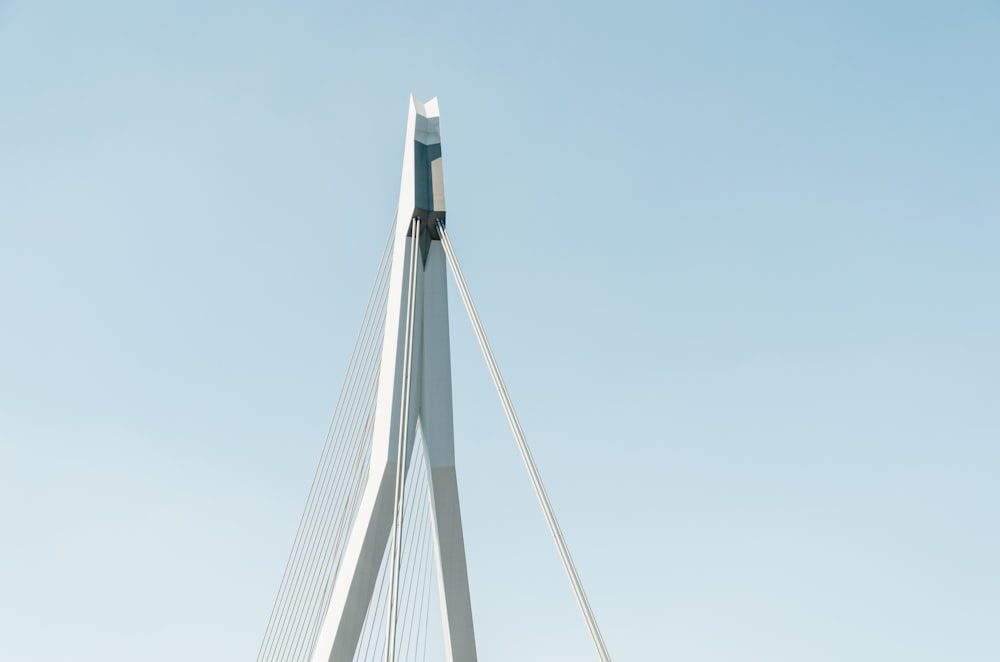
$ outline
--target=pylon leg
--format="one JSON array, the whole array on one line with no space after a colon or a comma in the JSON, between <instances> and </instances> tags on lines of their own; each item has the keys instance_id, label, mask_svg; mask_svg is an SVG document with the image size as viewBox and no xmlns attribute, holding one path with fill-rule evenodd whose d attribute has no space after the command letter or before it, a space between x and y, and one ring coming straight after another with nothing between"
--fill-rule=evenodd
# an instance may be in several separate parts
<instances>
[{"instance_id":1,"label":"pylon leg","mask_svg":"<svg viewBox=\"0 0 1000 662\"><path fill-rule=\"evenodd\" d=\"M447 660L457 662L476 662L476 652L462 523L459 504L455 463L449 335L447 309L446 259L439 241L430 242L425 269L425 274L421 427L429 463L438 576Z\"/></svg>"}]
</instances>

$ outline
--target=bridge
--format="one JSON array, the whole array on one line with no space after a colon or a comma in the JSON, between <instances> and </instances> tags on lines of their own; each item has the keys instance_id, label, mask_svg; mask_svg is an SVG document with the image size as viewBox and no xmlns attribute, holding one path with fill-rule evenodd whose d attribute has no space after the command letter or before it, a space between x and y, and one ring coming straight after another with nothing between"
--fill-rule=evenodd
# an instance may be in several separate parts
<instances>
[{"instance_id":1,"label":"bridge","mask_svg":"<svg viewBox=\"0 0 1000 662\"><path fill-rule=\"evenodd\" d=\"M440 648L448 662L476 662L477 654L455 461L446 271L450 269L597 656L603 662L611 660L479 316L447 230L438 99L422 103L410 97L398 206L385 245L342 389L259 651L257 662L347 662L377 660L386 662L425 659L434 633L432 612L440 611Z\"/></svg>"}]
</instances>

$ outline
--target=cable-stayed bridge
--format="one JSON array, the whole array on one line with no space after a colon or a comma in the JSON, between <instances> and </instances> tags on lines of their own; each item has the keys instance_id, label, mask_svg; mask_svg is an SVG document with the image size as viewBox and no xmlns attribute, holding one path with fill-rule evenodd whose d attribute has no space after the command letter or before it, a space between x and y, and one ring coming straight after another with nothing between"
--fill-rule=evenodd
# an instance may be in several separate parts
<instances>
[{"instance_id":1,"label":"cable-stayed bridge","mask_svg":"<svg viewBox=\"0 0 1000 662\"><path fill-rule=\"evenodd\" d=\"M258 662L397 662L426 659L429 651L451 662L475 662L477 654L455 464L446 270L450 267L531 482L599 659L607 662L611 659L555 516L447 233L438 100L422 103L410 97L399 200L339 398L257 658Z\"/></svg>"}]
</instances>

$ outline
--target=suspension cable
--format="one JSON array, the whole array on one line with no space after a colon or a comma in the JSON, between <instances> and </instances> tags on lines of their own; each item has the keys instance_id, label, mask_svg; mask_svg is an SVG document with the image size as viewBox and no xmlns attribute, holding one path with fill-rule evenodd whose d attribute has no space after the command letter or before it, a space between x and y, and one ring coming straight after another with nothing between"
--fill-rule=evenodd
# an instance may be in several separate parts
<instances>
[{"instance_id":1,"label":"suspension cable","mask_svg":"<svg viewBox=\"0 0 1000 662\"><path fill-rule=\"evenodd\" d=\"M286 647L288 634L298 619L289 618L296 610L292 604L300 599L303 592L300 582L306 568L310 566L312 541L317 532L319 506L340 492L339 488L328 493L327 485L340 482L329 469L341 465L335 457L354 444L345 443L354 437L342 425L346 413L355 411L359 402L370 400L374 391L374 382L361 376L370 374L373 362L377 372L377 354L373 357L371 339L377 336L384 314L385 288L391 249L392 232L390 228L368 304L336 407L300 521L258 655L258 661L277 658Z\"/></svg>"},{"instance_id":2,"label":"suspension cable","mask_svg":"<svg viewBox=\"0 0 1000 662\"><path fill-rule=\"evenodd\" d=\"M398 423L398 431L393 519L392 554L391 561L389 620L387 631L386 662L396 662L396 637L399 603L399 579L403 533L402 529L406 467L407 436L409 425L414 330L419 254L419 240L421 224L415 217L410 223L412 237L409 258L408 290L407 294L402 387L401 417Z\"/></svg>"},{"instance_id":3,"label":"suspension cable","mask_svg":"<svg viewBox=\"0 0 1000 662\"><path fill-rule=\"evenodd\" d=\"M559 555L599 657L604 662L612 661L598 626L549 499L497 364L450 241L443 224L439 222L437 228L447 258L488 368L536 495L557 548Z\"/></svg>"}]
</instances>

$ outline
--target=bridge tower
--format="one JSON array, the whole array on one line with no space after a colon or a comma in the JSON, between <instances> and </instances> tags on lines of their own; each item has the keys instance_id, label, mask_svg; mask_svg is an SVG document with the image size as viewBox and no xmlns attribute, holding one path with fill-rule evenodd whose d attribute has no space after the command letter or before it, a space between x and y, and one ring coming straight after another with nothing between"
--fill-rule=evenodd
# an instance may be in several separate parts
<instances>
[{"instance_id":1,"label":"bridge tower","mask_svg":"<svg viewBox=\"0 0 1000 662\"><path fill-rule=\"evenodd\" d=\"M455 465L446 268L446 258L437 229L446 222L439 115L437 98L422 104L411 96L407 125L401 186L395 224L388 296L368 477L312 657L312 662L340 662L353 660L387 544L391 559L400 557L400 498L420 425L429 470L431 510L447 660L473 662L477 659ZM394 634L390 633L389 646L393 646Z\"/></svg>"},{"instance_id":2,"label":"bridge tower","mask_svg":"<svg viewBox=\"0 0 1000 662\"><path fill-rule=\"evenodd\" d=\"M351 662L379 658L387 662L398 662L411 652L413 615L404 613L415 597L411 584L401 589L404 557L411 571L416 557L435 567L442 618L444 655L447 662L476 662L477 656L455 462L446 271L450 267L534 490L599 658L604 662L611 660L498 368L446 230L446 219L438 100L422 103L410 97L399 199L396 214L342 392L258 656L258 662ZM418 545L407 545L416 530Z\"/></svg>"}]
</instances>

